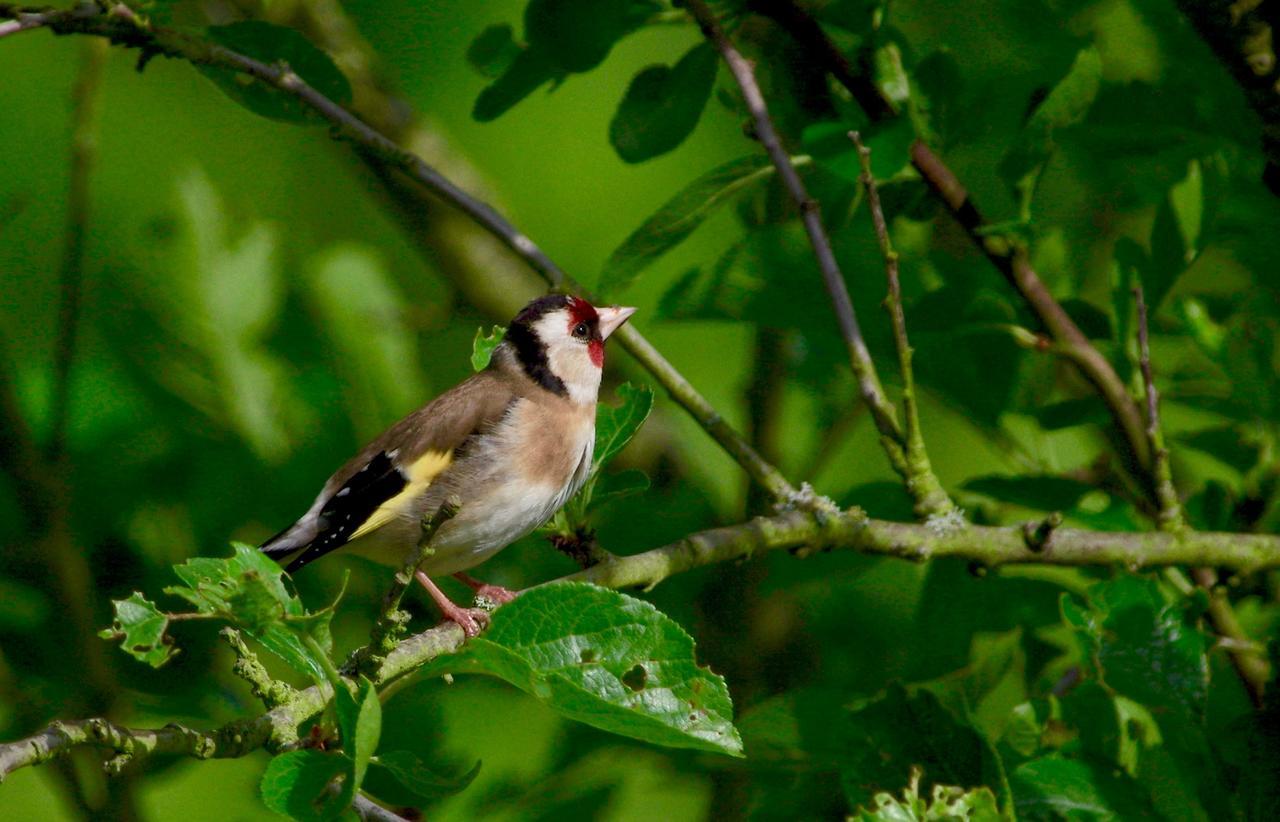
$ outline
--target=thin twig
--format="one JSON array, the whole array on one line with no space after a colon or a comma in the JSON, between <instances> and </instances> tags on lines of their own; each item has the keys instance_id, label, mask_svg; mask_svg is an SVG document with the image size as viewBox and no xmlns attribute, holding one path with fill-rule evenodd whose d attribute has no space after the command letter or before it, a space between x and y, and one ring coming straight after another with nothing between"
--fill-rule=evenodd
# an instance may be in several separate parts
<instances>
[{"instance_id":1,"label":"thin twig","mask_svg":"<svg viewBox=\"0 0 1280 822\"><path fill-rule=\"evenodd\" d=\"M1158 518L1162 528L1182 528L1184 523L1180 500L1173 484L1168 451L1164 444L1159 414L1159 399L1153 376L1149 346L1149 318L1143 290L1140 284L1131 289L1136 300L1139 353L1139 366L1143 382L1146 404L1146 422L1145 431L1151 456L1151 472L1156 498L1159 508Z\"/></svg>"},{"instance_id":2,"label":"thin twig","mask_svg":"<svg viewBox=\"0 0 1280 822\"><path fill-rule=\"evenodd\" d=\"M887 399L861 332L853 305L829 239L822 222L820 206L809 194L793 164L774 127L751 65L738 51L718 23L714 15L702 0L689 0L686 5L708 40L714 44L733 75L751 113L756 137L768 153L783 185L798 209L830 298L861 394L871 411L892 466L905 478L909 475L904 451L905 440L892 405Z\"/></svg>"},{"instance_id":3,"label":"thin twig","mask_svg":"<svg viewBox=\"0 0 1280 822\"><path fill-rule=\"evenodd\" d=\"M352 808L360 819L369 822L409 822L405 818L383 807L360 792L353 798Z\"/></svg>"},{"instance_id":4,"label":"thin twig","mask_svg":"<svg viewBox=\"0 0 1280 822\"><path fill-rule=\"evenodd\" d=\"M372 626L369 644L355 652L352 657L355 662L356 669L367 673L377 668L394 649L408 622L408 614L400 610L400 605L419 568L435 552L431 544L440 527L457 515L462 504L459 496L450 495L432 514L422 516L420 537L414 550L393 576L391 585L384 596L380 612Z\"/></svg>"},{"instance_id":5,"label":"thin twig","mask_svg":"<svg viewBox=\"0 0 1280 822\"><path fill-rule=\"evenodd\" d=\"M46 18L45 26L56 34L80 34L105 37L114 45L141 49L145 55L183 59L194 64L218 66L247 75L292 96L322 116L332 125L331 136L351 143L386 166L401 171L436 196L460 210L539 273L553 288L572 291L592 299L591 293L565 274L540 248L489 205L467 193L417 155L402 148L322 94L283 64L267 64L178 30L158 25L144 24L131 13L118 12L88 15L52 9L31 10L0 2L0 18L14 18L36 10ZM802 495L777 470L752 449L745 439L727 423L704 397L629 323L613 335L733 458L756 481L782 502L793 502Z\"/></svg>"},{"instance_id":6,"label":"thin twig","mask_svg":"<svg viewBox=\"0 0 1280 822\"><path fill-rule=\"evenodd\" d=\"M1154 382L1149 343L1149 317L1144 292L1140 284L1132 289L1136 304L1139 351L1139 365L1146 401L1146 433L1153 458L1151 470L1159 506L1158 525L1162 530L1177 535L1189 530L1172 477L1168 451L1164 443L1159 413L1159 396ZM1218 572L1208 566L1193 568L1192 577L1209 595L1209 619L1216 631L1225 641L1223 645L1253 704L1258 708L1262 707L1266 685L1270 678L1270 667L1265 655L1244 632L1225 593L1219 586ZM1170 568L1170 573L1180 573Z\"/></svg>"},{"instance_id":7,"label":"thin twig","mask_svg":"<svg viewBox=\"0 0 1280 822\"><path fill-rule=\"evenodd\" d=\"M913 499L917 516L945 515L957 509L934 473L928 456L920 423L912 363L913 353L907 334L901 291L898 254L893 248L877 185L871 170L871 151L862 142L857 132L849 132L849 136L855 145L862 169L861 180L866 191L874 228L883 259L887 282L887 295L885 306L890 316L903 386L902 393L905 434L904 449L908 469L906 480Z\"/></svg>"}]
</instances>

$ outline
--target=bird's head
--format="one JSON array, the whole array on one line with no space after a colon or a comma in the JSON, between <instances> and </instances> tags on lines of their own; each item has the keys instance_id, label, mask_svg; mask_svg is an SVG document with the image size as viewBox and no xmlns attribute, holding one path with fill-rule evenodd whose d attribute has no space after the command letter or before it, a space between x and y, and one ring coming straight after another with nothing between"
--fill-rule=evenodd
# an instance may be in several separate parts
<instances>
[{"instance_id":1,"label":"bird's head","mask_svg":"<svg viewBox=\"0 0 1280 822\"><path fill-rule=\"evenodd\" d=\"M532 379L548 390L581 403L596 402L603 367L605 342L637 309L630 307L596 307L582 298L554 294L537 298L524 307L508 327L505 340L511 347L515 360Z\"/></svg>"}]
</instances>

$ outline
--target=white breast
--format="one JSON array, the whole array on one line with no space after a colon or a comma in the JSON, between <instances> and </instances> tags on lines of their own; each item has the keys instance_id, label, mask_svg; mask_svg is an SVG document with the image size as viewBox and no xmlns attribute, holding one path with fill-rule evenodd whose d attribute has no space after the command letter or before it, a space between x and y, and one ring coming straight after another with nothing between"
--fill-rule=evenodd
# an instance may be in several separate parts
<instances>
[{"instance_id":1,"label":"white breast","mask_svg":"<svg viewBox=\"0 0 1280 822\"><path fill-rule=\"evenodd\" d=\"M527 415L534 410L519 402L505 420L485 439L483 447L467 459L475 466L458 491L464 502L457 517L443 528L435 540L436 553L422 568L430 575L451 574L477 565L499 550L528 534L551 518L581 487L590 473L595 437L594 418L583 416L583 424L575 425L565 446L569 453L556 455L571 469L558 477L518 476L507 455L536 452L523 438L543 433Z\"/></svg>"}]
</instances>

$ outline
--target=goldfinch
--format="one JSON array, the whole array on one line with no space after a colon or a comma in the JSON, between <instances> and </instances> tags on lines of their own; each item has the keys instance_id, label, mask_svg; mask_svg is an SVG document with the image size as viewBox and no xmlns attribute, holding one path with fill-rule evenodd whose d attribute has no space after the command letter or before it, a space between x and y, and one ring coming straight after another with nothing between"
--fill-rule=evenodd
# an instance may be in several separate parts
<instances>
[{"instance_id":1,"label":"goldfinch","mask_svg":"<svg viewBox=\"0 0 1280 822\"><path fill-rule=\"evenodd\" d=\"M451 494L462 500L458 514L439 528L431 544L434 550L416 575L447 619L460 625L468 636L476 636L489 617L486 610L458 607L429 578L451 573L493 602L510 601L512 592L479 583L462 573L543 524L577 492L589 475L594 450L596 405L603 367L605 340L636 311L629 307L596 308L584 299L550 294L532 301L513 319L487 367L389 428L330 477L310 508L297 522L260 546L291 573L340 548L397 567L405 562L421 536L421 517L434 513Z\"/></svg>"}]
</instances>

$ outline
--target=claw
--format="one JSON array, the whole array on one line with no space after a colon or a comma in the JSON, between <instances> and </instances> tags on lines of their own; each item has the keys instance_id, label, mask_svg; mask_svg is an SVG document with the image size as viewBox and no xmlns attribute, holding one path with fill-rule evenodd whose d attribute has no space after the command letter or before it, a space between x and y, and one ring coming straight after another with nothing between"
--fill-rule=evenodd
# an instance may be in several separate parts
<instances>
[{"instance_id":1,"label":"claw","mask_svg":"<svg viewBox=\"0 0 1280 822\"><path fill-rule=\"evenodd\" d=\"M490 617L488 611L478 608L462 608L451 601L423 572L418 571L416 577L430 595L442 613L446 621L453 622L461 627L468 639L478 636L489 625Z\"/></svg>"},{"instance_id":2,"label":"claw","mask_svg":"<svg viewBox=\"0 0 1280 822\"><path fill-rule=\"evenodd\" d=\"M460 572L453 576L464 584L473 589L478 604L486 601L495 607L511 602L519 595L520 591L513 591L500 586L487 584L475 579L464 573Z\"/></svg>"}]
</instances>

